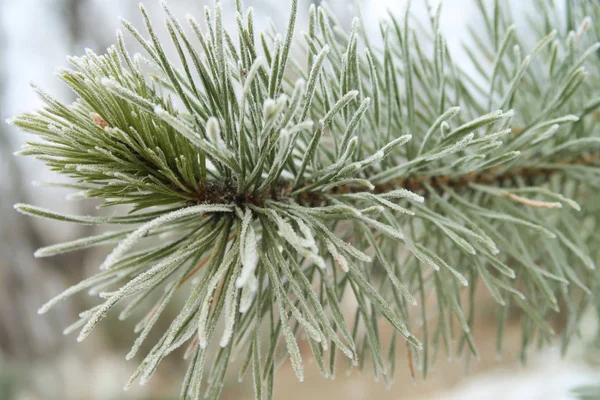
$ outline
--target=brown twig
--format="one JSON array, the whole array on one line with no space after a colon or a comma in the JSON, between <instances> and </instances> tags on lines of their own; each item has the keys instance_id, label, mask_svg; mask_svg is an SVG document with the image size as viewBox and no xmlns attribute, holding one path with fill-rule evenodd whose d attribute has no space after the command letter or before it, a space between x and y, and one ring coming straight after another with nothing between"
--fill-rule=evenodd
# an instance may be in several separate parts
<instances>
[{"instance_id":1,"label":"brown twig","mask_svg":"<svg viewBox=\"0 0 600 400\"><path fill-rule=\"evenodd\" d=\"M492 168L484 171L474 172L459 176L446 175L430 176L406 176L375 185L372 192L376 194L383 193L402 188L427 196L428 187L441 192L446 186L456 190L464 190L472 184L492 185L497 186L514 182L519 179L532 186L542 180L546 180L552 175L558 173L563 165L593 166L600 163L600 152L590 154L584 154L576 158L564 159L555 163L557 167L525 167L504 171L502 166ZM252 192L242 193L236 193L237 186L232 182L206 183L197 194L192 204L233 202L238 205L249 204L262 207L265 200L278 200L289 198L294 189L288 181L271 186L260 195ZM361 192L366 189L350 185L343 185L326 192L310 191L302 192L294 197L295 202L305 205L321 205L326 203L326 195L347 194ZM312 182L308 182L305 186L309 186Z\"/></svg>"}]
</instances>

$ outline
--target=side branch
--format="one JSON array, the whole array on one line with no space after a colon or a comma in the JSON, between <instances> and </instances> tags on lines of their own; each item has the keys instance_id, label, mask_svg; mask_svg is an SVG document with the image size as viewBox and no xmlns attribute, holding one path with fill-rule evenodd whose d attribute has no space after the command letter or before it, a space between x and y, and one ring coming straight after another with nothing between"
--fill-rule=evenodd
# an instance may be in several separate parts
<instances>
[{"instance_id":1,"label":"side branch","mask_svg":"<svg viewBox=\"0 0 600 400\"><path fill-rule=\"evenodd\" d=\"M530 186L548 180L550 176L559 172L562 165L596 166L600 164L600 153L587 153L575 158L562 159L555 163L556 167L523 167L501 172L504 168L500 166L488 170L471 173L459 176L446 175L430 176L409 176L396 179L375 186L372 192L376 194L384 193L403 188L422 195L427 195L427 186L431 187L441 192L446 186L456 190L462 190L473 184L492 185L500 187L510 185L515 185L518 179ZM315 205L324 203L326 194L346 194L355 193L363 190L353 186L345 185L336 188L327 193L309 192L303 193L296 199L299 203Z\"/></svg>"}]
</instances>

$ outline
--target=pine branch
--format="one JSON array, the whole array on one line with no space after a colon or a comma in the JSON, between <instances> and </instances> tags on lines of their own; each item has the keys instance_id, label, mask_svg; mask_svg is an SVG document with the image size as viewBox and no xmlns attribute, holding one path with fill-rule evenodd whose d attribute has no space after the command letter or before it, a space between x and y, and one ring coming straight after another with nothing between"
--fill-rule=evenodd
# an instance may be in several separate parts
<instances>
[{"instance_id":1,"label":"pine branch","mask_svg":"<svg viewBox=\"0 0 600 400\"><path fill-rule=\"evenodd\" d=\"M600 17L599 5L570 5L567 28L549 0L539 4L544 13L530 17L529 35L520 33L499 1L490 9L477 0L486 31L475 32L467 53L477 74L467 73L452 57L440 32L440 8L431 11L430 28L412 26L409 15L380 21L381 41L366 36L364 24L357 18L345 33L327 6L310 7L308 32L294 41L297 5L293 0L287 31L283 37L273 29L255 33L252 12L236 1L237 31L224 31L221 6L205 10L205 30L189 15L190 37L165 4L167 28L178 57L169 57L141 6L149 41L126 20L123 25L146 52L130 56L121 33L105 56L70 57L74 70L62 69L58 75L80 98L68 107L35 87L46 108L19 116L10 122L41 137L18 152L43 160L51 169L75 179L76 198L103 199L103 207L129 205L127 216L72 216L22 204L15 207L24 214L89 225L120 224L127 228L40 249L37 257L117 242L96 275L66 290L39 309L42 313L70 295L89 288L106 301L85 312L66 332L80 328L82 341L115 305L130 301L121 313L122 320L145 308L150 310L136 326L139 336L127 358L134 357L170 301L182 293L188 299L128 383L148 381L163 358L187 343L190 363L183 385L181 398L218 397L232 351L246 355L240 377L251 367L256 398L269 397L283 347L299 380L304 377L300 338L305 336L323 377L334 377L338 350L362 369L370 358L376 375L391 383L399 338L407 343L411 360L424 376L442 345L448 355L467 351L479 355L472 334L476 289L483 285L498 304L498 352L508 314L518 311L523 331L523 356L534 339L544 344L555 334L551 316L563 307L568 321L564 344L576 333L576 321L597 283L594 258L600 247L594 229L600 210L593 200L600 184L597 119L599 78L596 59L598 31L590 22ZM395 331L386 351L376 322L385 318ZM340 302L347 296L357 299L355 318L347 322ZM207 360L207 348L221 346L214 360ZM436 298L433 308L425 304L426 295ZM208 376L204 376L205 363L212 363ZM532 46L531 31L540 39Z\"/></svg>"}]
</instances>

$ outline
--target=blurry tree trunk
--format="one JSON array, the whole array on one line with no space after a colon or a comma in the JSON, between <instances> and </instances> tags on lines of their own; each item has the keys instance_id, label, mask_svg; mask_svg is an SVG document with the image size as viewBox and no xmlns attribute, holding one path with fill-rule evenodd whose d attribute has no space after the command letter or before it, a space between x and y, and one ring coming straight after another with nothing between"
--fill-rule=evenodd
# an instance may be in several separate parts
<instances>
[{"instance_id":1,"label":"blurry tree trunk","mask_svg":"<svg viewBox=\"0 0 600 400\"><path fill-rule=\"evenodd\" d=\"M35 321L36 315L35 304L41 304L52 292L61 286L51 272L42 266L43 262L33 262L31 253L45 242L42 235L31 219L19 218L12 207L15 202L28 202L29 194L25 186L25 180L13 154L14 149L9 139L6 125L2 123L0 127L0 172L4 178L0 181L0 214L2 218L0 229L0 351L4 356L20 358L32 358L39 352L50 350L57 341L57 328L55 323ZM3 56L5 47L3 42L4 34L0 32L0 118L3 122L7 115L3 115L1 104L5 101L4 96L6 61ZM64 313L54 322L65 322Z\"/></svg>"},{"instance_id":2,"label":"blurry tree trunk","mask_svg":"<svg viewBox=\"0 0 600 400\"><path fill-rule=\"evenodd\" d=\"M76 318L76 310L72 310L66 305L57 309L48 317L39 317L36 312L38 307L72 282L80 279L83 265L87 256L86 250L48 259L34 259L33 254L36 249L52 243L52 235L42 231L34 219L24 218L16 213L12 206L18 202L34 204L38 202L30 189L29 180L23 172L17 159L12 153L16 150L15 145L10 139L9 129L3 122L0 126L0 172L4 178L0 182L0 214L2 218L0 231L0 355L21 361L53 356L63 340L61 333L62 329ZM71 51L82 50L77 48L83 31L84 8L89 5L87 0L63 0L57 8L55 18L59 18L68 28L66 42ZM2 121L9 117L2 110L2 105L7 101L4 89L8 63L5 57L5 32L0 32L0 116ZM79 212L85 213L91 211L89 205L79 206ZM81 227L77 235L89 234L89 227ZM4 4L0 0L0 8Z\"/></svg>"}]
</instances>

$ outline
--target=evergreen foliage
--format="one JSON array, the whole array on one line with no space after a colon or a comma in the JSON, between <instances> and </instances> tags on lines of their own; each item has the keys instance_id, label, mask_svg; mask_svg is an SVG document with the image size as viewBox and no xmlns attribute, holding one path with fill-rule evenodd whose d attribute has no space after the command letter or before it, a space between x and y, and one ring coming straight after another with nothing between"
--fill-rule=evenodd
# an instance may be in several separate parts
<instances>
[{"instance_id":1,"label":"evergreen foliage","mask_svg":"<svg viewBox=\"0 0 600 400\"><path fill-rule=\"evenodd\" d=\"M296 35L297 0L293 0L287 30L282 36L273 29L255 32L252 11L237 0L236 31L224 31L221 4L206 10L204 24L189 16L187 31L165 5L166 25L179 58L169 58L142 6L148 39L125 20L123 26L146 52L130 56L122 34L106 54L68 58L74 69L61 69L57 75L78 95L76 102L67 106L35 87L46 107L17 117L9 122L40 137L17 153L42 159L51 169L72 178L77 198L103 200L102 207L128 206L125 216L68 216L31 205L15 205L23 214L88 225L123 225L121 229L39 249L35 256L44 257L98 245L115 244L97 274L64 291L41 308L41 314L72 294L90 289L104 299L65 331L80 329L79 342L117 305L122 304L120 319L148 312L134 328L139 334L127 359L134 357L168 304L179 292L187 295L185 303L129 381L147 382L163 358L184 345L190 366L182 384L181 398L218 397L233 352L244 359L240 378L249 370L257 399L271 398L276 367L288 357L299 380L303 379L304 364L298 341L306 339L323 377L334 378L339 353L362 368L371 363L375 375L391 383L397 347L407 342L415 365L424 376L438 354L478 353L472 334L476 289L482 285L498 303L498 351L502 352L503 328L510 313L521 318L523 352L532 343L546 344L554 335L553 318L560 309L565 317L564 346L577 332L577 323L599 282L595 264L600 248L599 155L600 65L597 60L600 3L568 1L566 19L551 0L535 1L540 10L523 30L513 24L509 8L497 0L490 7L476 0L486 30L473 32L473 43L466 48L477 76L464 72L465 60L454 60L440 31L440 7L431 10L430 27L411 23L410 13L380 21L381 38L368 37L359 17L346 33L327 6L310 6L308 30ZM391 341L383 341L377 324L383 318L395 329ZM343 298L356 298L355 316L344 316Z\"/></svg>"}]
</instances>

